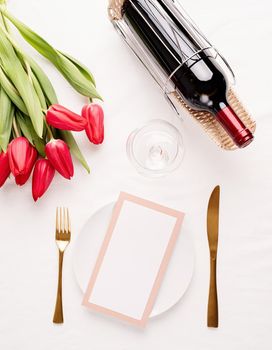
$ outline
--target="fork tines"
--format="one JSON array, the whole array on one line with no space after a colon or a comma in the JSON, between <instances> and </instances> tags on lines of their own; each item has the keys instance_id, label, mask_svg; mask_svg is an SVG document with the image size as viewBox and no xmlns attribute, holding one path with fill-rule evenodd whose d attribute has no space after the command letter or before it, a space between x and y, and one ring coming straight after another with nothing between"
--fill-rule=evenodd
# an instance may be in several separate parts
<instances>
[{"instance_id":1,"label":"fork tines","mask_svg":"<svg viewBox=\"0 0 272 350\"><path fill-rule=\"evenodd\" d=\"M58 240L65 239L69 238L66 236L70 236L71 232L71 225L70 221L69 212L68 208L61 207L57 207L56 214L56 239Z\"/></svg>"}]
</instances>

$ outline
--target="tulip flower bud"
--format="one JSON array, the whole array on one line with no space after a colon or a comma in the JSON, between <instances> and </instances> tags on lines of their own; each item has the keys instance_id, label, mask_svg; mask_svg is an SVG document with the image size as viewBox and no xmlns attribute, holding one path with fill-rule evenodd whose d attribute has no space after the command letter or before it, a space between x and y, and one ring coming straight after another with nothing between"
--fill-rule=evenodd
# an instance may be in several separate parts
<instances>
[{"instance_id":1,"label":"tulip flower bud","mask_svg":"<svg viewBox=\"0 0 272 350\"><path fill-rule=\"evenodd\" d=\"M8 155L7 153L1 152L0 155L0 186L1 188L4 184L6 180L10 174L10 168L9 164Z\"/></svg>"},{"instance_id":2,"label":"tulip flower bud","mask_svg":"<svg viewBox=\"0 0 272 350\"><path fill-rule=\"evenodd\" d=\"M29 178L33 168L35 162L37 158L37 153L36 149L32 146L26 138L22 137L18 137L11 142L8 147L8 153L10 169L15 178L16 184L21 186L25 184Z\"/></svg>"},{"instance_id":3,"label":"tulip flower bud","mask_svg":"<svg viewBox=\"0 0 272 350\"><path fill-rule=\"evenodd\" d=\"M63 140L59 139L53 139L48 143L46 144L45 148L45 152L47 157L55 169L64 177L68 179L69 179L73 176L74 172L73 164L71 156L70 151L67 145Z\"/></svg>"},{"instance_id":4,"label":"tulip flower bud","mask_svg":"<svg viewBox=\"0 0 272 350\"><path fill-rule=\"evenodd\" d=\"M99 105L94 103L90 103L92 104L85 105L82 110L82 116L87 120L87 124L85 128L86 133L90 141L95 144L100 144L103 142L104 138L104 113L102 107Z\"/></svg>"},{"instance_id":5,"label":"tulip flower bud","mask_svg":"<svg viewBox=\"0 0 272 350\"><path fill-rule=\"evenodd\" d=\"M84 130L87 123L86 119L79 115L62 106L58 104L53 104L48 110L46 116L46 120L48 124L56 128L64 130L76 131L80 131Z\"/></svg>"},{"instance_id":6,"label":"tulip flower bud","mask_svg":"<svg viewBox=\"0 0 272 350\"><path fill-rule=\"evenodd\" d=\"M36 201L43 196L43 195L47 190L51 183L54 177L55 171L54 167L53 167L48 159L39 159L36 163L34 168L32 180L32 194L34 201Z\"/></svg>"}]
</instances>

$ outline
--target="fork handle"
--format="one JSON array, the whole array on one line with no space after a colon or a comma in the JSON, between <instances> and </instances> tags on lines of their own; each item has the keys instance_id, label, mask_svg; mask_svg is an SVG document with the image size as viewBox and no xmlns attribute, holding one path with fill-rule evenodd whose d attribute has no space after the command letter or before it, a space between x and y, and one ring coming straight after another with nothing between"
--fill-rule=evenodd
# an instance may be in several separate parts
<instances>
[{"instance_id":1,"label":"fork handle","mask_svg":"<svg viewBox=\"0 0 272 350\"><path fill-rule=\"evenodd\" d=\"M210 287L209 291L208 312L208 316L207 323L208 327L218 328L218 307L217 286L216 269L217 263L216 258L212 257L210 259Z\"/></svg>"},{"instance_id":2,"label":"fork handle","mask_svg":"<svg viewBox=\"0 0 272 350\"><path fill-rule=\"evenodd\" d=\"M53 320L53 324L54 323L60 324L64 322L63 315L62 295L62 276L63 262L64 252L59 251L59 262L58 281L57 295L55 309Z\"/></svg>"}]
</instances>

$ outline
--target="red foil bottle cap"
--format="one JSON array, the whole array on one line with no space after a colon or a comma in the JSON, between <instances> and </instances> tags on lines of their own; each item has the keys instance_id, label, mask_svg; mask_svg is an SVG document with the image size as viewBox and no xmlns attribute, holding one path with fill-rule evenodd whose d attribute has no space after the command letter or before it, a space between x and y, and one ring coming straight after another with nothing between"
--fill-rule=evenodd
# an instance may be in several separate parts
<instances>
[{"instance_id":1,"label":"red foil bottle cap","mask_svg":"<svg viewBox=\"0 0 272 350\"><path fill-rule=\"evenodd\" d=\"M229 105L218 112L216 115L218 121L226 131L231 137L236 145L240 148L243 148L247 146L253 141L254 137L251 131L248 129L237 115Z\"/></svg>"}]
</instances>

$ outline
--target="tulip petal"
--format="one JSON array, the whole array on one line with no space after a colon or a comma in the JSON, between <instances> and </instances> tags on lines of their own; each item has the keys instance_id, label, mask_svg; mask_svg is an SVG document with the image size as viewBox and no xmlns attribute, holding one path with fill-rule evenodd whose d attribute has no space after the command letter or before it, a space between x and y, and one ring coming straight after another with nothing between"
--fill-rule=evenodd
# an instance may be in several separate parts
<instances>
[{"instance_id":1,"label":"tulip petal","mask_svg":"<svg viewBox=\"0 0 272 350\"><path fill-rule=\"evenodd\" d=\"M48 124L58 129L64 130L75 131L80 131L84 130L87 123L86 119L79 115L60 105L56 104L50 107L47 112L46 116L46 120Z\"/></svg>"},{"instance_id":2,"label":"tulip petal","mask_svg":"<svg viewBox=\"0 0 272 350\"><path fill-rule=\"evenodd\" d=\"M56 170L64 177L68 179L70 179L74 174L74 169L70 151L66 143L62 140L59 139L55 139L46 144L45 151L47 157Z\"/></svg>"},{"instance_id":3,"label":"tulip petal","mask_svg":"<svg viewBox=\"0 0 272 350\"><path fill-rule=\"evenodd\" d=\"M18 175L15 177L15 181L18 186L22 186L26 183L30 176L30 174L25 174L27 175L21 174L23 175Z\"/></svg>"},{"instance_id":4,"label":"tulip petal","mask_svg":"<svg viewBox=\"0 0 272 350\"><path fill-rule=\"evenodd\" d=\"M27 158L27 149L28 145L27 140L23 138L17 138L12 141L9 145L8 150L10 167L12 172L15 177L19 175L24 172L26 162Z\"/></svg>"},{"instance_id":5,"label":"tulip petal","mask_svg":"<svg viewBox=\"0 0 272 350\"><path fill-rule=\"evenodd\" d=\"M101 106L95 103L90 103L92 104L86 105L84 106L82 110L82 116L86 118L87 122L86 128L85 129L87 136L91 142L97 145L103 143L104 139L104 114L103 110Z\"/></svg>"},{"instance_id":6,"label":"tulip petal","mask_svg":"<svg viewBox=\"0 0 272 350\"><path fill-rule=\"evenodd\" d=\"M9 163L10 169L15 178L17 185L21 185L25 184L29 177L31 173L37 157L37 153L36 149L32 146L26 138L22 137L18 137L11 142L8 147L8 153Z\"/></svg>"},{"instance_id":7,"label":"tulip petal","mask_svg":"<svg viewBox=\"0 0 272 350\"><path fill-rule=\"evenodd\" d=\"M3 152L1 152L0 155L0 187L2 187L9 176L10 174L10 169L9 165L8 154Z\"/></svg>"},{"instance_id":8,"label":"tulip petal","mask_svg":"<svg viewBox=\"0 0 272 350\"><path fill-rule=\"evenodd\" d=\"M54 177L55 171L54 167L51 164L49 160L45 159L39 159L36 163L34 168L32 180L32 194L34 201L36 201L43 196L44 193L46 192L50 185Z\"/></svg>"}]
</instances>

